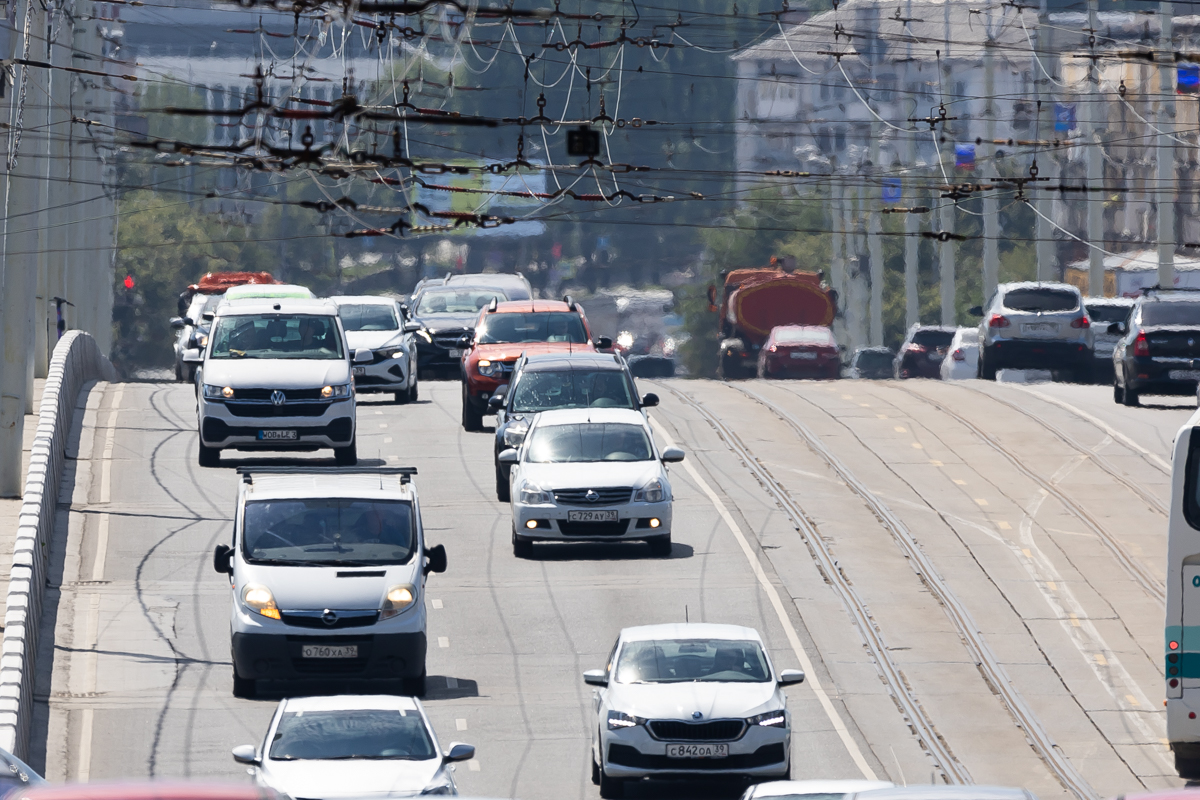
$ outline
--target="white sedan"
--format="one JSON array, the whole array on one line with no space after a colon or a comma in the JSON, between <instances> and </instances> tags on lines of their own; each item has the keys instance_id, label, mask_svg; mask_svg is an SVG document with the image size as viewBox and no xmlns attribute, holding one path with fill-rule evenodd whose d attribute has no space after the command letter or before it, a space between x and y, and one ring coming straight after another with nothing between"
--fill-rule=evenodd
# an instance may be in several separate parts
<instances>
[{"instance_id":1,"label":"white sedan","mask_svg":"<svg viewBox=\"0 0 1200 800\"><path fill-rule=\"evenodd\" d=\"M775 671L754 628L703 623L674 623L623 629L605 669L584 672L584 682L594 686L593 778L605 798L621 797L626 781L657 777L698 779L715 776L760 780L790 777L790 716L782 686L804 681L802 670Z\"/></svg>"},{"instance_id":2,"label":"white sedan","mask_svg":"<svg viewBox=\"0 0 1200 800\"><path fill-rule=\"evenodd\" d=\"M840 780L772 781L749 786L739 800L840 800L850 794L890 788L894 786L890 781L851 780Z\"/></svg>"},{"instance_id":3,"label":"white sedan","mask_svg":"<svg viewBox=\"0 0 1200 800\"><path fill-rule=\"evenodd\" d=\"M471 745L452 742L448 751L443 753L421 704L414 698L382 695L285 698L279 704L260 749L251 744L233 748L233 759L252 766L256 783L289 796L335 800L339 798L385 798L430 795L457 796L451 762L473 759L475 750Z\"/></svg>"},{"instance_id":4,"label":"white sedan","mask_svg":"<svg viewBox=\"0 0 1200 800\"><path fill-rule=\"evenodd\" d=\"M546 410L536 416L519 449L503 450L498 457L500 464L511 464L510 493L513 523L512 543L516 557L531 557L534 540L582 541L646 540L654 555L665 556L671 553L672 494L666 464L682 461L685 455L678 447L658 451L644 415L636 409L581 409Z\"/></svg>"}]
</instances>

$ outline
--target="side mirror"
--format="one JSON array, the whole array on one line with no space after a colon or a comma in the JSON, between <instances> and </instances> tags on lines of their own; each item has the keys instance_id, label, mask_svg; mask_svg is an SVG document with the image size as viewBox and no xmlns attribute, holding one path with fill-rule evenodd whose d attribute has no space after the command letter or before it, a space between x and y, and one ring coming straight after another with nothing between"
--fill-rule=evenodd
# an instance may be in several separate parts
<instances>
[{"instance_id":1,"label":"side mirror","mask_svg":"<svg viewBox=\"0 0 1200 800\"><path fill-rule=\"evenodd\" d=\"M613 344L612 339L609 337L601 336L596 339L595 345L598 350L607 350L612 348Z\"/></svg>"},{"instance_id":2,"label":"side mirror","mask_svg":"<svg viewBox=\"0 0 1200 800\"><path fill-rule=\"evenodd\" d=\"M500 464L517 464L519 457L518 451L512 448L508 448L500 452L497 459Z\"/></svg>"},{"instance_id":3,"label":"side mirror","mask_svg":"<svg viewBox=\"0 0 1200 800\"><path fill-rule=\"evenodd\" d=\"M458 762L472 759L475 755L476 750L473 745L457 742L452 742L444 757L446 762Z\"/></svg>"},{"instance_id":4,"label":"side mirror","mask_svg":"<svg viewBox=\"0 0 1200 800\"><path fill-rule=\"evenodd\" d=\"M224 544L220 544L215 547L213 558L213 566L216 573L232 575L232 558L234 551L230 546Z\"/></svg>"},{"instance_id":5,"label":"side mirror","mask_svg":"<svg viewBox=\"0 0 1200 800\"><path fill-rule=\"evenodd\" d=\"M232 756L236 762L244 764L256 765L260 763L256 747L248 744L238 746L232 749Z\"/></svg>"},{"instance_id":6,"label":"side mirror","mask_svg":"<svg viewBox=\"0 0 1200 800\"><path fill-rule=\"evenodd\" d=\"M646 393L641 400L642 407L655 407L659 405L660 399L655 393Z\"/></svg>"},{"instance_id":7,"label":"side mirror","mask_svg":"<svg viewBox=\"0 0 1200 800\"><path fill-rule=\"evenodd\" d=\"M414 333L422 329L423 325L419 322L413 321L409 321L403 324L403 331L407 333Z\"/></svg>"},{"instance_id":8,"label":"side mirror","mask_svg":"<svg viewBox=\"0 0 1200 800\"><path fill-rule=\"evenodd\" d=\"M505 399L504 395L500 394L493 394L488 401L488 406L490 411L495 412L504 406Z\"/></svg>"},{"instance_id":9,"label":"side mirror","mask_svg":"<svg viewBox=\"0 0 1200 800\"><path fill-rule=\"evenodd\" d=\"M467 350L473 348L474 338L472 334L465 334L458 339L457 344L458 349Z\"/></svg>"},{"instance_id":10,"label":"side mirror","mask_svg":"<svg viewBox=\"0 0 1200 800\"><path fill-rule=\"evenodd\" d=\"M1127 326L1125 322L1114 322L1107 326L1107 333L1114 335L1124 335L1127 331Z\"/></svg>"},{"instance_id":11,"label":"side mirror","mask_svg":"<svg viewBox=\"0 0 1200 800\"><path fill-rule=\"evenodd\" d=\"M974 306L968 309L968 314L977 317L983 317L983 310L982 306Z\"/></svg>"},{"instance_id":12,"label":"side mirror","mask_svg":"<svg viewBox=\"0 0 1200 800\"><path fill-rule=\"evenodd\" d=\"M585 684L590 685L603 687L608 685L608 679L605 671L601 669L596 669L583 672L583 677Z\"/></svg>"},{"instance_id":13,"label":"side mirror","mask_svg":"<svg viewBox=\"0 0 1200 800\"><path fill-rule=\"evenodd\" d=\"M180 330L187 326L187 322L183 318L179 317L173 317L169 320L169 324L171 328L176 330Z\"/></svg>"},{"instance_id":14,"label":"side mirror","mask_svg":"<svg viewBox=\"0 0 1200 800\"><path fill-rule=\"evenodd\" d=\"M373 352L369 349L365 348L360 348L354 352L354 363L368 363L372 361L374 356Z\"/></svg>"},{"instance_id":15,"label":"side mirror","mask_svg":"<svg viewBox=\"0 0 1200 800\"><path fill-rule=\"evenodd\" d=\"M431 572L440 574L445 572L447 567L447 557L444 545L440 544L435 546L427 548L425 552L426 558L426 563L424 569L426 574Z\"/></svg>"},{"instance_id":16,"label":"side mirror","mask_svg":"<svg viewBox=\"0 0 1200 800\"><path fill-rule=\"evenodd\" d=\"M406 319L411 317L411 313L409 305L406 303L400 303L399 307L402 313Z\"/></svg>"},{"instance_id":17,"label":"side mirror","mask_svg":"<svg viewBox=\"0 0 1200 800\"><path fill-rule=\"evenodd\" d=\"M665 463L675 463L682 462L685 458L685 451L677 447L669 447L663 450L661 460Z\"/></svg>"},{"instance_id":18,"label":"side mirror","mask_svg":"<svg viewBox=\"0 0 1200 800\"><path fill-rule=\"evenodd\" d=\"M788 685L802 683L805 679L805 674L802 670L792 669L780 671L778 682L781 685Z\"/></svg>"},{"instance_id":19,"label":"side mirror","mask_svg":"<svg viewBox=\"0 0 1200 800\"><path fill-rule=\"evenodd\" d=\"M202 315L202 319L206 321L210 321L211 322L214 318L214 314L211 312L203 312Z\"/></svg>"}]
</instances>

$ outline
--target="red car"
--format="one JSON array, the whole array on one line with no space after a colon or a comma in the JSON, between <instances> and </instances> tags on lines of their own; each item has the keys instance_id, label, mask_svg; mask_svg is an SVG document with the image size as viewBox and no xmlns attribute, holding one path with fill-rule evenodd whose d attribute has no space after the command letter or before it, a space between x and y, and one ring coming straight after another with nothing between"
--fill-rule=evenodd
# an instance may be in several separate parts
<instances>
[{"instance_id":1,"label":"red car","mask_svg":"<svg viewBox=\"0 0 1200 800\"><path fill-rule=\"evenodd\" d=\"M758 378L819 378L836 379L840 377L841 365L840 349L830 329L824 326L810 326L791 325L774 327L760 350L757 371Z\"/></svg>"},{"instance_id":2,"label":"red car","mask_svg":"<svg viewBox=\"0 0 1200 800\"><path fill-rule=\"evenodd\" d=\"M12 796L21 800L280 800L280 796L272 790L247 783L184 782L178 781L124 781L112 782L65 784L26 789Z\"/></svg>"},{"instance_id":3,"label":"red car","mask_svg":"<svg viewBox=\"0 0 1200 800\"><path fill-rule=\"evenodd\" d=\"M563 301L529 300L502 302L494 301L481 311L472 338L464 336L461 344L464 350L461 361L462 379L462 410L461 421L464 431L481 430L483 414L489 413L488 401L498 387L508 383L515 363L522 354L589 352L611 349L612 343L608 337L594 337L581 307L566 297Z\"/></svg>"}]
</instances>

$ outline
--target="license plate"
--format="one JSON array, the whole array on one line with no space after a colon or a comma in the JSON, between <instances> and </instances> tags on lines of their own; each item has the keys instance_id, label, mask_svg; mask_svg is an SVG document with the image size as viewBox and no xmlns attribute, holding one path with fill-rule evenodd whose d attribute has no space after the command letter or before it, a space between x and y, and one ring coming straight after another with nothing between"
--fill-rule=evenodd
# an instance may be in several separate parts
<instances>
[{"instance_id":1,"label":"license plate","mask_svg":"<svg viewBox=\"0 0 1200 800\"><path fill-rule=\"evenodd\" d=\"M1172 370L1168 372L1169 379L1174 380L1200 381L1200 370Z\"/></svg>"},{"instance_id":2,"label":"license plate","mask_svg":"<svg viewBox=\"0 0 1200 800\"><path fill-rule=\"evenodd\" d=\"M728 744L669 744L666 748L666 756L673 758L724 758L728 756Z\"/></svg>"},{"instance_id":3,"label":"license plate","mask_svg":"<svg viewBox=\"0 0 1200 800\"><path fill-rule=\"evenodd\" d=\"M258 441L298 440L298 434L296 430L260 430L257 436Z\"/></svg>"},{"instance_id":4,"label":"license plate","mask_svg":"<svg viewBox=\"0 0 1200 800\"><path fill-rule=\"evenodd\" d=\"M615 522L619 519L617 510L613 509L611 510L590 510L568 511L568 522Z\"/></svg>"},{"instance_id":5,"label":"license plate","mask_svg":"<svg viewBox=\"0 0 1200 800\"><path fill-rule=\"evenodd\" d=\"M355 377L366 376L366 367L356 367L358 366L352 368L352 375Z\"/></svg>"},{"instance_id":6,"label":"license plate","mask_svg":"<svg viewBox=\"0 0 1200 800\"><path fill-rule=\"evenodd\" d=\"M1030 323L1022 325L1022 332L1029 334L1053 334L1058 332L1058 325L1053 323Z\"/></svg>"},{"instance_id":7,"label":"license plate","mask_svg":"<svg viewBox=\"0 0 1200 800\"><path fill-rule=\"evenodd\" d=\"M817 358L817 353L801 352L794 352L789 355L793 359L813 360Z\"/></svg>"},{"instance_id":8,"label":"license plate","mask_svg":"<svg viewBox=\"0 0 1200 800\"><path fill-rule=\"evenodd\" d=\"M330 659L343 658L349 659L358 657L358 645L327 646L319 645L303 645L301 649L302 658Z\"/></svg>"},{"instance_id":9,"label":"license plate","mask_svg":"<svg viewBox=\"0 0 1200 800\"><path fill-rule=\"evenodd\" d=\"M450 357L455 358L461 357L462 353L461 349L451 349L448 351Z\"/></svg>"}]
</instances>

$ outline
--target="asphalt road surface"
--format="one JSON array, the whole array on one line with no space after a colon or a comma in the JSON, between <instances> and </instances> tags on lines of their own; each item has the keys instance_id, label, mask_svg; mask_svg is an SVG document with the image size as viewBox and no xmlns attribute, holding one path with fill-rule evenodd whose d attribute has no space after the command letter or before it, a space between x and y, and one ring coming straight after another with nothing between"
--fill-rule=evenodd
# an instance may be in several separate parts
<instances>
[{"instance_id":1,"label":"asphalt road surface","mask_svg":"<svg viewBox=\"0 0 1200 800\"><path fill-rule=\"evenodd\" d=\"M458 383L422 383L422 401L404 407L365 395L357 411L361 464L416 465L428 541L447 545L449 570L429 577L429 711L444 746L454 739L477 745L477 757L456 771L462 795L558 800L599 796L589 779L590 690L579 675L602 664L622 626L684 620L747 624L761 631L777 668L806 668L810 681L790 689L795 779L873 777L912 784L946 780L1024 786L1043 798L1104 796L1178 784L1165 743L1161 663L1169 446L1196 403L1169 398L1135 410L1114 405L1107 387L930 382L716 382L640 381L663 400L651 414L660 443L683 446L689 459L671 470L676 499L673 554L656 560L638 543L539 545L532 561L512 557L508 506L495 501L491 434L460 430ZM246 777L228 754L233 745L259 742L276 701L232 698L226 581L211 570L212 547L229 537L238 463L333 463L321 453L284 459L226 453L218 470L197 467L194 398L182 384L97 384L79 430L78 458L64 490L42 643L39 717L31 759L54 781L128 777ZM736 796L740 786L651 784L631 789L631 796Z\"/></svg>"}]
</instances>

